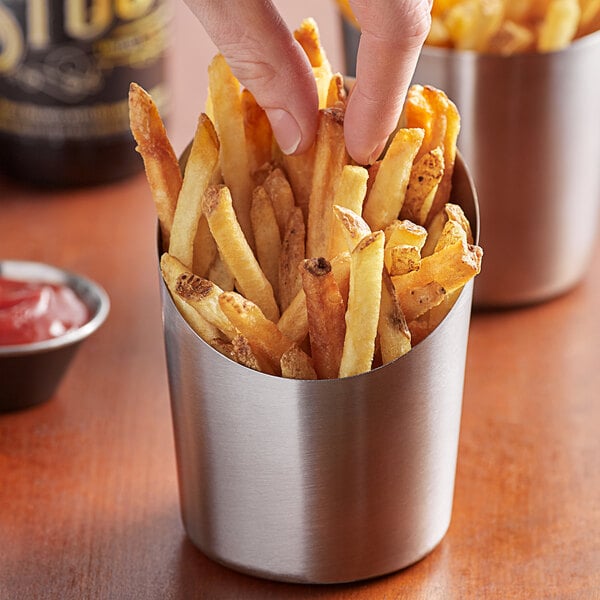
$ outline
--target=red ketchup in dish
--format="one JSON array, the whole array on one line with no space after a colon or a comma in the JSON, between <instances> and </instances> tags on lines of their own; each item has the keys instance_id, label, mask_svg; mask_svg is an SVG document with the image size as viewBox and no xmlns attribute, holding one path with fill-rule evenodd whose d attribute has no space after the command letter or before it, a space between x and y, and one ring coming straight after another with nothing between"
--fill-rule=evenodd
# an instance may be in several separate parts
<instances>
[{"instance_id":1,"label":"red ketchup in dish","mask_svg":"<svg viewBox=\"0 0 600 600\"><path fill-rule=\"evenodd\" d=\"M0 345L15 345L31 343L58 337L86 323L90 316L86 306L69 287L63 285L38 282L27 282L0 277Z\"/></svg>"}]
</instances>

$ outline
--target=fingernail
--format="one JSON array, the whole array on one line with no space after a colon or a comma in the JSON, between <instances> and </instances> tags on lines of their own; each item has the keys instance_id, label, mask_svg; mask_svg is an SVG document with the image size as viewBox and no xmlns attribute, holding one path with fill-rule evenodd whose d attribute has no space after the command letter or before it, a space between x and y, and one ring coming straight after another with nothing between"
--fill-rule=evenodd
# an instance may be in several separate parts
<instances>
[{"instance_id":1,"label":"fingernail","mask_svg":"<svg viewBox=\"0 0 600 600\"><path fill-rule=\"evenodd\" d=\"M301 132L297 122L287 110L276 108L266 108L265 111L270 122L275 137L283 153L288 155L293 153L298 147L301 141Z\"/></svg>"}]
</instances>

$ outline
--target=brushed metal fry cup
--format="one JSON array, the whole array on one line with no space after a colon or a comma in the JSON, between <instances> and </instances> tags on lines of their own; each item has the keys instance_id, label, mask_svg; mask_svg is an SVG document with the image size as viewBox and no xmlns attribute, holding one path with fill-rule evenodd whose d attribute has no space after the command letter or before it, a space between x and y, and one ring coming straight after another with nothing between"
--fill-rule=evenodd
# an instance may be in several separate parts
<instances>
[{"instance_id":1,"label":"brushed metal fry cup","mask_svg":"<svg viewBox=\"0 0 600 600\"><path fill-rule=\"evenodd\" d=\"M389 573L410 565L428 554L444 537L451 518L467 344L473 287L470 281L443 322L428 337L399 360L364 374L343 379L312 381L289 380L256 372L229 360L200 339L181 316L161 278L164 331L178 474L182 519L189 538L207 556L238 571L274 580L310 583L334 583L354 581ZM454 201L460 202L478 232L477 202L471 180L459 156L454 181Z\"/></svg>"},{"instance_id":2,"label":"brushed metal fry cup","mask_svg":"<svg viewBox=\"0 0 600 600\"><path fill-rule=\"evenodd\" d=\"M600 31L577 40L564 51L542 54L521 54L507 57L428 47L424 47L414 77L416 83L431 84L444 90L458 106L462 119L458 144L471 170L478 192L483 228L481 243L485 250L485 268L475 284L474 299L475 306L511 306L547 300L569 290L583 278L590 262L597 233L600 197Z\"/></svg>"}]
</instances>

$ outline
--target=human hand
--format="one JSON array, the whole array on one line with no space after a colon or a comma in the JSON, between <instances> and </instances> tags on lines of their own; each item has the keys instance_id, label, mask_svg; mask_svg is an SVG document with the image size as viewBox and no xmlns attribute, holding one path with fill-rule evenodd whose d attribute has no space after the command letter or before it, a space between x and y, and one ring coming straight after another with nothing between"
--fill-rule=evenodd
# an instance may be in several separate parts
<instances>
[{"instance_id":1,"label":"human hand","mask_svg":"<svg viewBox=\"0 0 600 600\"><path fill-rule=\"evenodd\" d=\"M309 61L270 0L229 0L222 2L203 0L185 0L198 18L240 82L252 92L260 106L264 108L272 126L274 135L283 152L287 154L301 153L310 147L316 134L318 101L316 86ZM421 47L429 30L431 0L352 0L352 8L361 26L362 34L357 60L356 84L349 98L345 119L345 137L349 154L360 164L368 164L374 161L382 150L389 135L395 128Z\"/></svg>"}]
</instances>

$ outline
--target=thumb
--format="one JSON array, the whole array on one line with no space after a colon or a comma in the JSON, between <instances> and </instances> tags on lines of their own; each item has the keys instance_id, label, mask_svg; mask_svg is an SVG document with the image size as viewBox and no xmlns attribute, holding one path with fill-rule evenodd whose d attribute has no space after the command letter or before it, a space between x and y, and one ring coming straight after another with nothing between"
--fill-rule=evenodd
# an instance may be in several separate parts
<instances>
[{"instance_id":1,"label":"thumb","mask_svg":"<svg viewBox=\"0 0 600 600\"><path fill-rule=\"evenodd\" d=\"M275 137L284 154L300 153L308 149L314 139L317 125L318 97L312 69L307 57L271 3L264 0L229 0L222 2L199 0L185 0L227 61L234 75L254 96L269 118Z\"/></svg>"}]
</instances>

